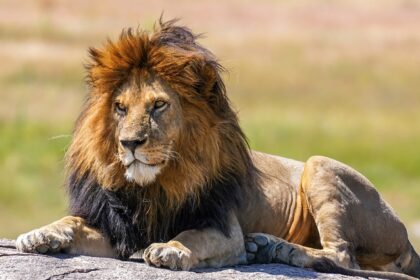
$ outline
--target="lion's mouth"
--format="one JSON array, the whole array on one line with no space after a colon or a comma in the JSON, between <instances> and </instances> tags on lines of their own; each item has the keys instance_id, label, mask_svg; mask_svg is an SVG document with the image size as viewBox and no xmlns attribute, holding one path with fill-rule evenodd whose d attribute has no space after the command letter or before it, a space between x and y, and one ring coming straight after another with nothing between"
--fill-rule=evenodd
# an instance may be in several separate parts
<instances>
[{"instance_id":1,"label":"lion's mouth","mask_svg":"<svg viewBox=\"0 0 420 280\"><path fill-rule=\"evenodd\" d=\"M136 159L137 160L134 160L131 164L135 162L139 162L138 163L146 165L152 167L156 167L164 165L165 161L165 160L160 161L162 162L152 163L146 163L140 160Z\"/></svg>"},{"instance_id":2,"label":"lion's mouth","mask_svg":"<svg viewBox=\"0 0 420 280\"><path fill-rule=\"evenodd\" d=\"M124 166L128 168L128 167L138 164L150 167L158 167L162 166L166 163L166 159L163 159L159 161L149 162L146 157L142 156L139 157L141 158L136 157L131 153L126 153L122 155L120 155L120 158Z\"/></svg>"}]
</instances>

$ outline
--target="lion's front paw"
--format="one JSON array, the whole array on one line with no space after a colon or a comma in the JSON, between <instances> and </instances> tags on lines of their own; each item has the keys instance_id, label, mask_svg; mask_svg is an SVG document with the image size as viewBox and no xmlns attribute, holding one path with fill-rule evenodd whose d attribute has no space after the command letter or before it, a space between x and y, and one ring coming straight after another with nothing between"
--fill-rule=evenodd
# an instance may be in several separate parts
<instances>
[{"instance_id":1,"label":"lion's front paw","mask_svg":"<svg viewBox=\"0 0 420 280\"><path fill-rule=\"evenodd\" d=\"M169 268L173 270L187 270L191 269L195 262L193 257L191 251L180 243L176 241L171 241L167 243L153 243L144 251L143 258L147 264L156 266L157 267L165 267Z\"/></svg>"},{"instance_id":2,"label":"lion's front paw","mask_svg":"<svg viewBox=\"0 0 420 280\"><path fill-rule=\"evenodd\" d=\"M21 235L17 238L16 242L16 246L19 251L33 253L54 253L59 252L68 248L72 242L73 238L73 230L69 227L58 228L58 227L53 225L49 225L38 229L33 230L27 233Z\"/></svg>"}]
</instances>

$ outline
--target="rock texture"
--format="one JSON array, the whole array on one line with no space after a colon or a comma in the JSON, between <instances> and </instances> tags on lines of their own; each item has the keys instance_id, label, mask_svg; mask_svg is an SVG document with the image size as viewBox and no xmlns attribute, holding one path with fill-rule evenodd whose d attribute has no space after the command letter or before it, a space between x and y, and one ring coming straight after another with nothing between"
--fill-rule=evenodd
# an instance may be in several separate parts
<instances>
[{"instance_id":1,"label":"rock texture","mask_svg":"<svg viewBox=\"0 0 420 280\"><path fill-rule=\"evenodd\" d=\"M31 279L35 280L40 279L99 279L103 280L112 279L180 279L184 280L195 279L199 280L214 279L299 279L363 279L360 278L329 274L323 274L314 272L310 270L302 269L279 264L259 265L241 266L219 269L203 269L190 272L180 271L173 271L151 267L145 264L139 259L133 259L129 261L122 261L113 259L61 254L55 255L47 255L29 254L18 252L15 248L14 241L8 240L0 239L0 279Z\"/></svg>"}]
</instances>

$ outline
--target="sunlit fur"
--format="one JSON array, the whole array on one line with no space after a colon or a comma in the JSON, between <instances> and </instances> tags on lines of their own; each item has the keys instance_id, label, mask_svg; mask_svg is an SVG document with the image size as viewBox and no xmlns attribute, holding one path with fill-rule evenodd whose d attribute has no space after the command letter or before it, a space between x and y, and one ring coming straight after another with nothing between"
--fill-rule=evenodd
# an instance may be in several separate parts
<instances>
[{"instance_id":1,"label":"sunlit fur","mask_svg":"<svg viewBox=\"0 0 420 280\"><path fill-rule=\"evenodd\" d=\"M255 173L245 138L239 126L235 112L231 109L220 74L222 69L212 54L196 42L197 37L187 28L175 25L175 21L160 22L153 32L124 30L117 41L109 41L100 49L90 48L90 61L87 65L88 74L87 79L90 90L83 110L77 121L72 142L66 155L68 176L74 183L87 177L92 178L103 189L116 191L127 187L138 188L138 182L147 182L147 196L152 202L147 212L149 229L156 225L157 213L171 212L193 196L198 204L202 190L216 181L222 182L227 173L251 185ZM135 71L143 70L154 74L168 85L180 96L183 114L183 130L171 152L176 155L166 165L164 169L158 170L144 166L133 166L126 169L118 155L118 145L116 139L116 123L113 117L112 105L115 93L129 80ZM162 194L166 202L162 204Z\"/></svg>"}]
</instances>

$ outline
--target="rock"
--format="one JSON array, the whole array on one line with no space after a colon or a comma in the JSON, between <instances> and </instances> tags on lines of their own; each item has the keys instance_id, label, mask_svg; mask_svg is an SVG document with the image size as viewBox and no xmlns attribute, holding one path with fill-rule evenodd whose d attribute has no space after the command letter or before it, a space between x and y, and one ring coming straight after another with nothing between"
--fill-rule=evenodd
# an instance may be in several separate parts
<instances>
[{"instance_id":1,"label":"rock","mask_svg":"<svg viewBox=\"0 0 420 280\"><path fill-rule=\"evenodd\" d=\"M11 279L99 279L103 280L128 279L180 279L184 280L195 279L199 280L214 279L292 279L300 278L313 279L363 279L356 277L352 277L330 274L317 273L313 271L280 264L253 265L247 266L240 266L217 269L201 269L189 272L181 271L173 271L151 267L143 263L141 259L137 259L133 258L128 261L123 261L114 259L62 254L48 255L30 254L18 252L15 248L15 244L13 240L0 239L0 280Z\"/></svg>"}]
</instances>

